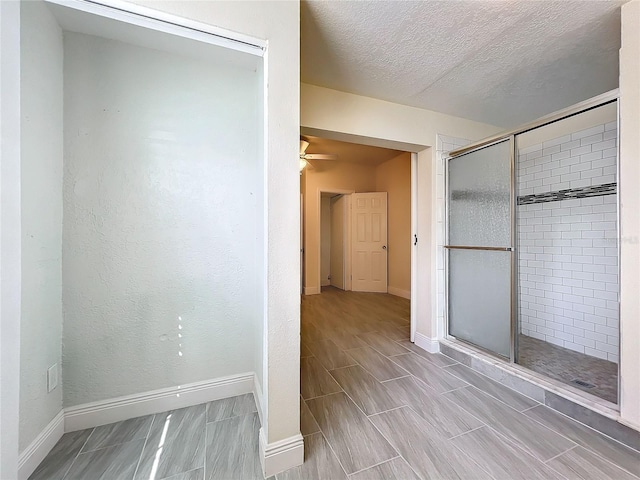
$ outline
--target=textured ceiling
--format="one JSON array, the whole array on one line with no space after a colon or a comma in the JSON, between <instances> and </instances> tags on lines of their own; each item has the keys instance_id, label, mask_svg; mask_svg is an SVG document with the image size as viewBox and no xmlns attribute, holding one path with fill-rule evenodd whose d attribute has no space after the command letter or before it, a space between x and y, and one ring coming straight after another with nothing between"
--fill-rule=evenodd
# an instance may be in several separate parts
<instances>
[{"instance_id":1,"label":"textured ceiling","mask_svg":"<svg viewBox=\"0 0 640 480\"><path fill-rule=\"evenodd\" d=\"M618 50L620 46L620 6L623 0L467 1L342 1L308 0L301 3L301 78L303 82L450 114L503 127L512 127L618 87Z\"/></svg>"},{"instance_id":2,"label":"textured ceiling","mask_svg":"<svg viewBox=\"0 0 640 480\"><path fill-rule=\"evenodd\" d=\"M376 166L401 154L402 152L395 150L351 143L310 136L304 136L310 143L305 153L312 154L334 154L338 155L338 160L313 160L309 162L315 167L319 167L323 165L327 162L333 162L340 161L353 163L368 164Z\"/></svg>"}]
</instances>

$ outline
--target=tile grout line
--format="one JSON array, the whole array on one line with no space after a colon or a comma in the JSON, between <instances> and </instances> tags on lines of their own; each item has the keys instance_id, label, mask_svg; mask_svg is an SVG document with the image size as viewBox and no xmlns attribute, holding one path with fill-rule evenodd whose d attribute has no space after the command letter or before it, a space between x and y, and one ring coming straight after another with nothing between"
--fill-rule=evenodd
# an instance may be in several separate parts
<instances>
[{"instance_id":1,"label":"tile grout line","mask_svg":"<svg viewBox=\"0 0 640 480\"><path fill-rule=\"evenodd\" d=\"M460 437L475 431L483 428L488 426L483 422L480 422L484 424L480 426L453 436L449 438L448 439L448 440L452 440L456 438Z\"/></svg>"},{"instance_id":2,"label":"tile grout line","mask_svg":"<svg viewBox=\"0 0 640 480\"><path fill-rule=\"evenodd\" d=\"M557 431L549 427L548 427L538 420L523 413L528 418L548 429L569 441L573 442L575 445L571 448L561 454L553 458L555 458L579 446L606 462L611 464L634 476L638 477L626 468L601 454L584 443L580 443ZM634 452L638 451L622 443L596 430L591 427L576 420L568 416L545 405L542 406L562 415L569 419L569 420L577 423L582 426L587 428L597 435L602 436L608 440L616 443L618 448L622 447L633 451Z\"/></svg>"},{"instance_id":3,"label":"tile grout line","mask_svg":"<svg viewBox=\"0 0 640 480\"><path fill-rule=\"evenodd\" d=\"M413 375L409 373L409 374L393 378L386 380L377 380L381 383L385 383L409 377L413 377Z\"/></svg>"},{"instance_id":4,"label":"tile grout line","mask_svg":"<svg viewBox=\"0 0 640 480\"><path fill-rule=\"evenodd\" d=\"M149 429L148 429L142 449L132 477L133 480L135 480L140 464L146 448L147 442L149 438L151 430L156 419L157 414L154 414L150 423Z\"/></svg>"},{"instance_id":5,"label":"tile grout line","mask_svg":"<svg viewBox=\"0 0 640 480\"><path fill-rule=\"evenodd\" d=\"M544 464L548 464L547 463L552 461L570 451L574 449L580 445L576 444L564 451L548 459L543 461Z\"/></svg>"},{"instance_id":6,"label":"tile grout line","mask_svg":"<svg viewBox=\"0 0 640 480\"><path fill-rule=\"evenodd\" d=\"M75 456L69 467L66 471L62 477L62 480L64 480L75 463L76 461L89 439L93 434L95 430L95 427L94 427L82 446L78 451L78 452Z\"/></svg>"},{"instance_id":7,"label":"tile grout line","mask_svg":"<svg viewBox=\"0 0 640 480\"><path fill-rule=\"evenodd\" d=\"M403 455L399 451L393 444L371 420L367 417L367 419L391 447L393 449L397 452L399 457L402 458L409 467L416 475L417 477L422 479L423 478L413 467L407 459L403 457ZM410 408L406 406L404 407L399 407L402 408Z\"/></svg>"},{"instance_id":8,"label":"tile grout line","mask_svg":"<svg viewBox=\"0 0 640 480\"><path fill-rule=\"evenodd\" d=\"M373 465L357 471L347 475L350 477L374 468L378 466L382 465L391 461L402 457L398 454L398 455L392 458L383 461Z\"/></svg>"}]
</instances>

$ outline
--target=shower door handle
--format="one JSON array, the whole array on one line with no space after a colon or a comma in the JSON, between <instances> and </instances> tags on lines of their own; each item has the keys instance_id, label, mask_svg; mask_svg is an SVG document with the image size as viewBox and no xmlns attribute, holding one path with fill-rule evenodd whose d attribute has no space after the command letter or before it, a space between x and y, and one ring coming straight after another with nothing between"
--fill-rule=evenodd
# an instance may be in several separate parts
<instances>
[{"instance_id":1,"label":"shower door handle","mask_svg":"<svg viewBox=\"0 0 640 480\"><path fill-rule=\"evenodd\" d=\"M461 246L445 245L444 248L449 249L477 250L490 251L501 251L510 252L514 251L514 247L499 247L477 246Z\"/></svg>"}]
</instances>

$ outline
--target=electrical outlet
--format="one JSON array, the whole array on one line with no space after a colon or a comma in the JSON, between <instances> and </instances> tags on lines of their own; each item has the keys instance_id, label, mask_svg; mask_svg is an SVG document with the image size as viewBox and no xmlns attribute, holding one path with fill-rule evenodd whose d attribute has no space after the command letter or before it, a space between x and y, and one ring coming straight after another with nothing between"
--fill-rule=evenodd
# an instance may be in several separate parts
<instances>
[{"instance_id":1,"label":"electrical outlet","mask_svg":"<svg viewBox=\"0 0 640 480\"><path fill-rule=\"evenodd\" d=\"M48 392L52 392L56 388L58 384L58 365L57 363L48 368L47 373L47 384Z\"/></svg>"}]
</instances>

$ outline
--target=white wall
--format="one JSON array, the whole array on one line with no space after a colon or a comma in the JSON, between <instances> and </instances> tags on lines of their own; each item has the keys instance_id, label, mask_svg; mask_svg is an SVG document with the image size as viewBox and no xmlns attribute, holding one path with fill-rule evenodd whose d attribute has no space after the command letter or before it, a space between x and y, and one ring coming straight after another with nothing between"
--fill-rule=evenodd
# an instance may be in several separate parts
<instances>
[{"instance_id":1,"label":"white wall","mask_svg":"<svg viewBox=\"0 0 640 480\"><path fill-rule=\"evenodd\" d=\"M255 72L200 61L87 35L65 33L65 153L63 267L64 345L64 405L69 406L176 385L253 371L255 350L252 329L261 315L259 295L262 268L256 258L259 225L262 221L259 193L262 180L259 141L259 75Z\"/></svg>"},{"instance_id":2,"label":"white wall","mask_svg":"<svg viewBox=\"0 0 640 480\"><path fill-rule=\"evenodd\" d=\"M17 478L18 468L20 361L21 259L20 142L20 4L16 2L0 2L0 98L0 370L0 478Z\"/></svg>"},{"instance_id":3,"label":"white wall","mask_svg":"<svg viewBox=\"0 0 640 480\"><path fill-rule=\"evenodd\" d=\"M265 219L265 283L263 313L265 322L264 351L265 356L264 401L265 407L262 446L299 434L299 361L300 301L298 279L300 265L299 250L291 247L299 236L299 175L298 162L300 126L299 43L299 27L300 11L299 2L262 1L244 2L227 1L205 2L192 1L176 2L158 2L154 0L135 0L126 3L134 3L255 37L268 40L266 67L269 82L268 95L265 99L266 122L265 129L266 154L264 203Z\"/></svg>"},{"instance_id":4,"label":"white wall","mask_svg":"<svg viewBox=\"0 0 640 480\"><path fill-rule=\"evenodd\" d=\"M417 332L435 341L439 335L436 317L436 257L435 236L437 220L435 208L436 192L436 150L437 134L441 134L478 140L498 132L498 127L430 111L310 85L301 84L301 130L305 133L335 139L414 152L418 152L418 223L417 234L420 240L414 251L418 260L417 291L424 292L416 300ZM319 247L310 251L308 240L305 239L307 255L313 255Z\"/></svg>"},{"instance_id":5,"label":"white wall","mask_svg":"<svg viewBox=\"0 0 640 480\"><path fill-rule=\"evenodd\" d=\"M620 174L621 216L621 317L620 321L621 337L620 393L621 399L620 404L622 421L640 430L640 347L638 341L640 337L640 251L640 167L638 160L640 152L640 70L640 0L634 0L622 6L622 47L620 53Z\"/></svg>"},{"instance_id":6,"label":"white wall","mask_svg":"<svg viewBox=\"0 0 640 480\"><path fill-rule=\"evenodd\" d=\"M608 122L554 138L547 137L545 141L519 150L517 172L519 190L518 215L519 304L521 333L573 350L617 363L619 345L617 211L617 194L583 197L583 190L617 182L617 136L616 108L607 116L596 120ZM570 198L563 200L545 201L549 194L561 191ZM527 138L528 132L517 138Z\"/></svg>"},{"instance_id":7,"label":"white wall","mask_svg":"<svg viewBox=\"0 0 640 480\"><path fill-rule=\"evenodd\" d=\"M47 368L55 364L61 369L62 333L62 197L63 133L62 129L63 53L62 31L43 2L21 2L21 132L22 271L22 302L20 364L21 368L20 391L20 430L19 449L23 451L62 409L62 387L60 383L51 393L47 393Z\"/></svg>"}]
</instances>

